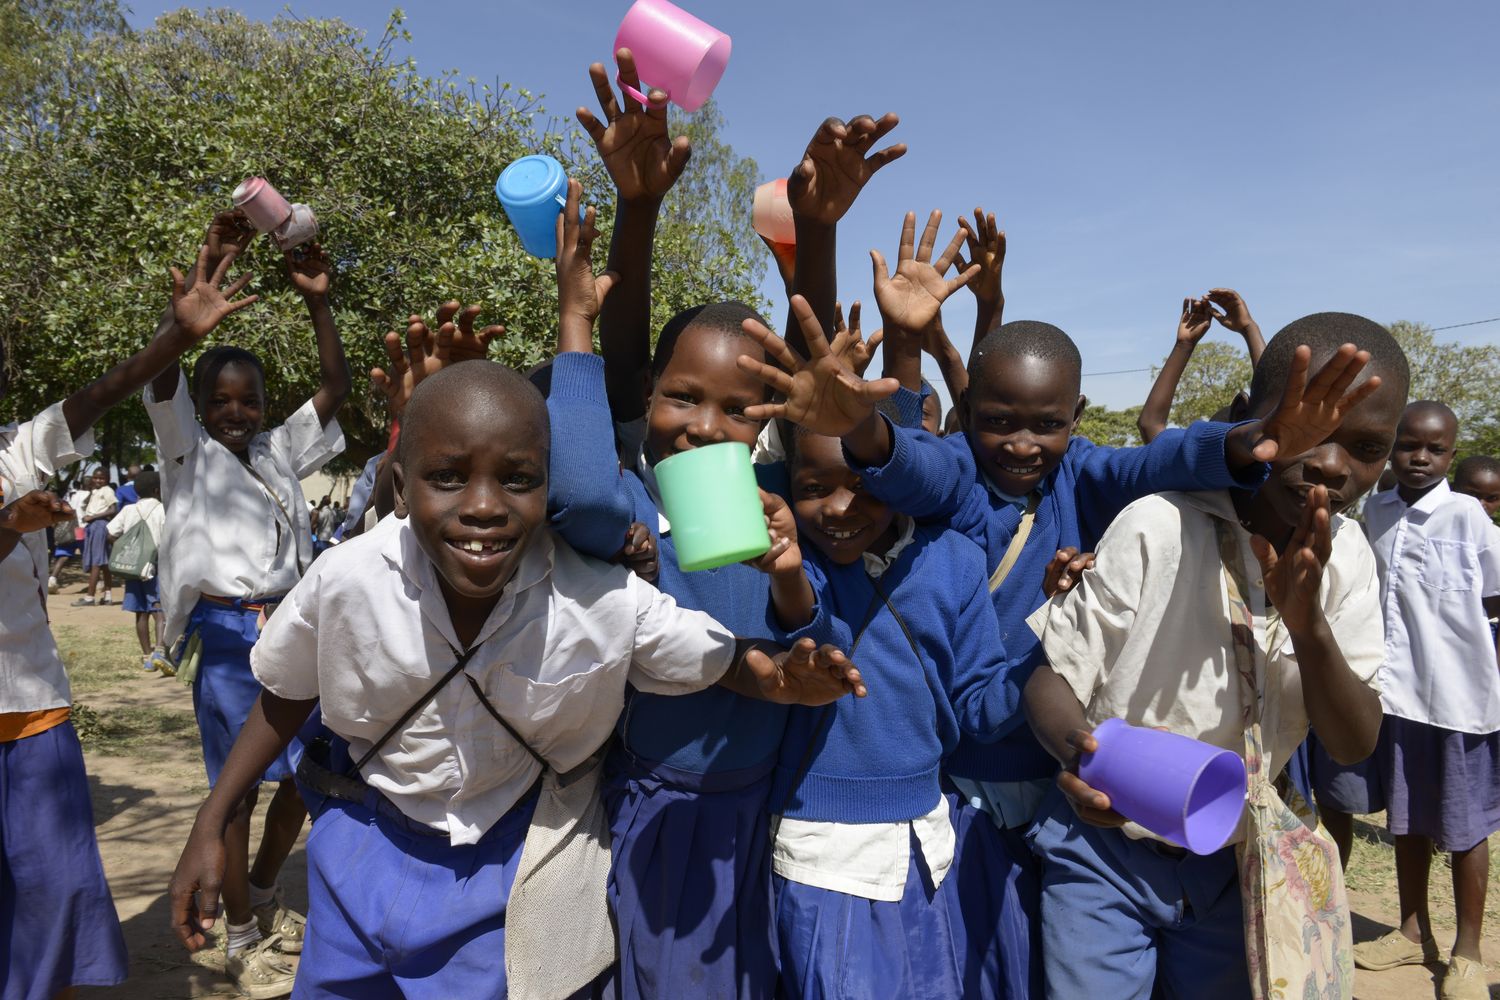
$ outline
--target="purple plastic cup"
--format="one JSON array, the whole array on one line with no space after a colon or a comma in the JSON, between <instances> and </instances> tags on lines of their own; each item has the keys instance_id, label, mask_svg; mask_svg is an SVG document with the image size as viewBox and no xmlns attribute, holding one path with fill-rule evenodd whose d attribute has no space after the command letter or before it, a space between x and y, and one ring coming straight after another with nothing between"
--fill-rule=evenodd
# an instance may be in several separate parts
<instances>
[{"instance_id":1,"label":"purple plastic cup","mask_svg":"<svg viewBox=\"0 0 1500 1000\"><path fill-rule=\"evenodd\" d=\"M1146 829L1202 856L1221 849L1237 828L1245 807L1247 777L1243 760L1237 754L1185 736L1131 725L1118 718L1103 721L1093 732L1100 749L1080 758L1079 775L1086 783L1108 795L1115 810Z\"/></svg>"}]
</instances>

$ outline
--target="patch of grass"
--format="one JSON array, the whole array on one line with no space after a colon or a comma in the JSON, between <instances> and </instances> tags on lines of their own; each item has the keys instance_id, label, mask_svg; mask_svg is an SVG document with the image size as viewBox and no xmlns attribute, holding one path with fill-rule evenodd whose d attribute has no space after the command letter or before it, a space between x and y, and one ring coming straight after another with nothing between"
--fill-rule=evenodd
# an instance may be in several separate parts
<instances>
[{"instance_id":1,"label":"patch of grass","mask_svg":"<svg viewBox=\"0 0 1500 1000\"><path fill-rule=\"evenodd\" d=\"M1389 899L1392 912L1397 908L1397 883L1393 840L1385 828L1385 814L1381 813L1356 819L1354 845L1345 880L1349 890ZM1433 858L1429 879L1429 908L1434 924L1450 931L1455 925L1455 906L1453 897L1451 855L1438 851ZM1486 929L1500 925L1500 863L1492 863L1490 889L1486 897L1485 918ZM1491 857L1500 862L1500 835L1490 837Z\"/></svg>"},{"instance_id":2,"label":"patch of grass","mask_svg":"<svg viewBox=\"0 0 1500 1000\"><path fill-rule=\"evenodd\" d=\"M99 712L84 703L74 703L71 718L84 749L108 755L142 755L146 752L182 746L185 740L196 740L196 722L192 713L148 706L121 707Z\"/></svg>"},{"instance_id":3,"label":"patch of grass","mask_svg":"<svg viewBox=\"0 0 1500 1000\"><path fill-rule=\"evenodd\" d=\"M75 625L54 623L53 630L74 692L85 694L107 688L128 680L140 673L141 654L133 630L133 622L125 621L124 628L90 629L88 634ZM114 614L125 620L131 618L111 606L91 612L99 615Z\"/></svg>"}]
</instances>

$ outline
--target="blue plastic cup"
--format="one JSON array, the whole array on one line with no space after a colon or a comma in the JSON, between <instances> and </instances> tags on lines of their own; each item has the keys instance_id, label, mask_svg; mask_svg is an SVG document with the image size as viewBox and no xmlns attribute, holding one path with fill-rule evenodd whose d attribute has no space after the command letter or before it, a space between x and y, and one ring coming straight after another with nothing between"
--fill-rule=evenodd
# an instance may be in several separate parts
<instances>
[{"instance_id":1,"label":"blue plastic cup","mask_svg":"<svg viewBox=\"0 0 1500 1000\"><path fill-rule=\"evenodd\" d=\"M521 158L508 165L499 176L495 186L496 194L527 252L538 258L554 258L557 253L556 225L558 216L566 205L567 175L561 164L550 156L538 154Z\"/></svg>"}]
</instances>

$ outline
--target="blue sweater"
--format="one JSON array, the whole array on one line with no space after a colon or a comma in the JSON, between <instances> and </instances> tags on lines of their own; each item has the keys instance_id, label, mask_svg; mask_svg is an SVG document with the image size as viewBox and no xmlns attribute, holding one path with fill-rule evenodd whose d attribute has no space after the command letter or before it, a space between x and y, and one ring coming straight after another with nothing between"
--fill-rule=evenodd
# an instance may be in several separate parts
<instances>
[{"instance_id":1,"label":"blue sweater","mask_svg":"<svg viewBox=\"0 0 1500 1000\"><path fill-rule=\"evenodd\" d=\"M1168 429L1144 447L1119 449L1099 446L1084 438L1074 436L1060 465L1043 481L1041 498L1028 542L1003 585L992 594L1004 645L1018 668L1016 681L1022 685L1042 658L1041 645L1024 620L1047 600L1042 589L1046 567L1058 548L1074 546L1085 552L1093 549L1113 518L1128 504L1144 496L1167 490L1206 490L1257 486L1269 472L1264 464L1237 480L1225 464L1224 438L1232 425L1199 421L1186 429ZM1023 511L994 493L980 473L965 434L938 439L920 430L893 428L894 452L884 467L856 467L873 495L905 514L946 524L983 547L990 572L999 565L1020 522ZM1056 769L1055 761L1041 747L1028 726L1015 726L1015 731L988 745L965 737L947 763L947 773L979 781L1017 781L1049 777Z\"/></svg>"},{"instance_id":2,"label":"blue sweater","mask_svg":"<svg viewBox=\"0 0 1500 1000\"><path fill-rule=\"evenodd\" d=\"M658 509L642 480L631 470L620 471L614 447L614 430L606 401L602 358L588 353L558 354L553 366L551 393L548 402L552 437L550 503L557 509L556 528L574 548L607 560L624 544L624 526L604 550L598 544L608 534L595 529L591 512L625 510L625 524L639 520L657 539L660 568L657 586L681 606L709 613L727 629L741 638L773 638L774 632L769 622L769 577L741 564L685 574L678 566L672 536L660 534ZM785 726L787 706L742 697L722 687L714 686L687 696L663 696L630 691L618 728L625 746L641 760L696 774L727 772L769 764L778 752ZM783 468L758 467L764 484L786 479Z\"/></svg>"},{"instance_id":3,"label":"blue sweater","mask_svg":"<svg viewBox=\"0 0 1500 1000\"><path fill-rule=\"evenodd\" d=\"M957 745L961 732L989 740L1010 724L1019 710L1020 687L1012 681L989 593L983 551L963 536L935 525L918 525L913 541L876 582L910 631L921 657L914 653L899 622L879 598L862 562L837 566L809 547L805 565L817 598L815 620L787 637L790 642L805 635L849 651L858 665L870 688L866 699L846 697L825 708L792 707L771 797L772 810L799 819L851 823L904 822L928 814L940 800L939 764ZM810 749L813 753L804 773L797 777Z\"/></svg>"}]
</instances>

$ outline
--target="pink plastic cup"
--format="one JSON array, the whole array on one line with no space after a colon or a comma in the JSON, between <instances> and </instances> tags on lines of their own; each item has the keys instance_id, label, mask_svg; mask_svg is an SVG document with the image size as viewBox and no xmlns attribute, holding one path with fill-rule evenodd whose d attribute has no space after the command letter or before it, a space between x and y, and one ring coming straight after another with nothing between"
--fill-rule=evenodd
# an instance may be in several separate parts
<instances>
[{"instance_id":1,"label":"pink plastic cup","mask_svg":"<svg viewBox=\"0 0 1500 1000\"><path fill-rule=\"evenodd\" d=\"M636 0L622 20L614 42L614 52L626 47L631 51L643 84L666 91L670 100L689 112L696 111L709 97L726 69L731 49L731 37L666 0ZM647 94L620 82L622 89L643 104L647 103Z\"/></svg>"},{"instance_id":2,"label":"pink plastic cup","mask_svg":"<svg viewBox=\"0 0 1500 1000\"><path fill-rule=\"evenodd\" d=\"M796 243L794 221L787 194L787 179L780 178L758 186L754 194L752 214L752 224L755 231L774 243L792 245Z\"/></svg>"},{"instance_id":3,"label":"pink plastic cup","mask_svg":"<svg viewBox=\"0 0 1500 1000\"><path fill-rule=\"evenodd\" d=\"M243 181L232 194L232 201L236 208L242 211L258 231L264 233L273 232L289 219L292 214L292 207L266 179L261 177L251 177Z\"/></svg>"},{"instance_id":4,"label":"pink plastic cup","mask_svg":"<svg viewBox=\"0 0 1500 1000\"><path fill-rule=\"evenodd\" d=\"M1131 725L1120 719L1108 719L1093 730L1100 749L1079 759L1079 777L1109 796L1115 810L1154 833L1203 856L1221 849L1238 827L1245 805L1247 778L1243 760L1237 754L1185 736Z\"/></svg>"},{"instance_id":5,"label":"pink plastic cup","mask_svg":"<svg viewBox=\"0 0 1500 1000\"><path fill-rule=\"evenodd\" d=\"M317 237L319 229L316 218L310 207L301 203L294 203L291 207L291 215L278 227L272 231L271 237L281 250L288 251L311 241Z\"/></svg>"}]
</instances>

